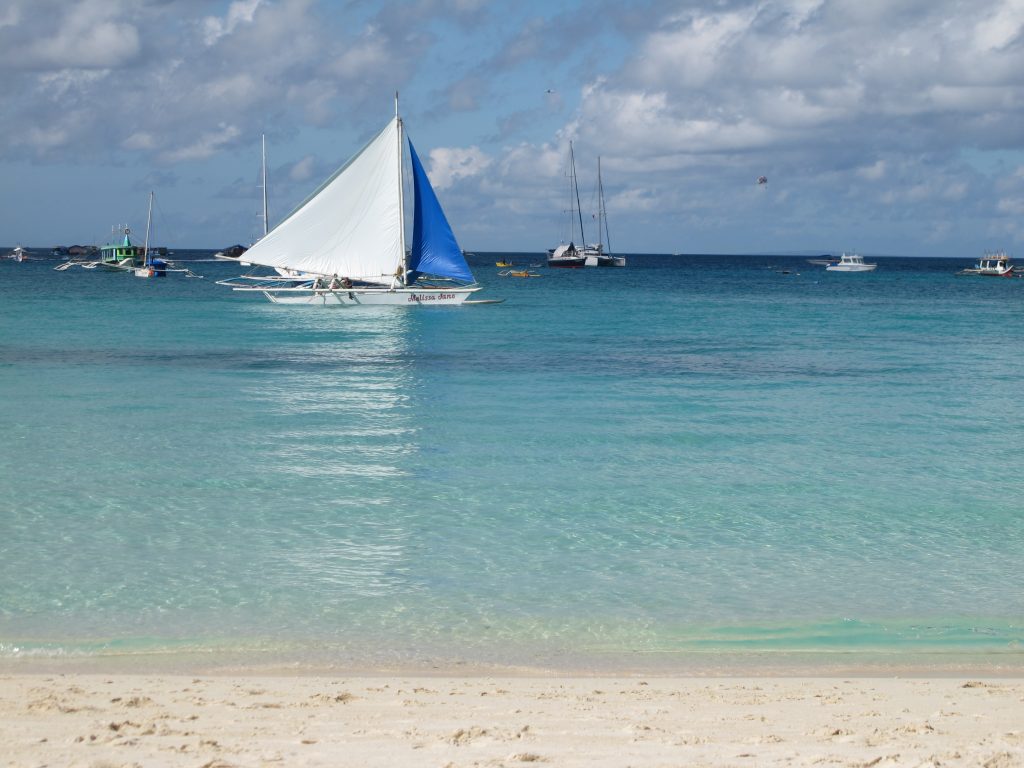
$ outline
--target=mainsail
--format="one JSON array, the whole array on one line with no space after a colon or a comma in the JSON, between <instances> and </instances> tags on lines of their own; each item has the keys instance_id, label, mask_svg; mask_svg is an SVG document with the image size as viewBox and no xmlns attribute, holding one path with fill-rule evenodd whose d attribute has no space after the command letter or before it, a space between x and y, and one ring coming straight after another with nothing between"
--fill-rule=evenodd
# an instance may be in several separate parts
<instances>
[{"instance_id":1,"label":"mainsail","mask_svg":"<svg viewBox=\"0 0 1024 768\"><path fill-rule=\"evenodd\" d=\"M454 279L470 283L475 281L411 141L409 141L410 156L413 173L413 181L415 200L413 238L409 260L407 279L411 282L419 273Z\"/></svg>"},{"instance_id":2,"label":"mainsail","mask_svg":"<svg viewBox=\"0 0 1024 768\"><path fill-rule=\"evenodd\" d=\"M399 120L396 116L380 133L277 226L245 253L245 261L264 266L285 268L309 273L374 281L392 277L403 262L403 226L400 200L401 174L399 152Z\"/></svg>"}]
</instances>

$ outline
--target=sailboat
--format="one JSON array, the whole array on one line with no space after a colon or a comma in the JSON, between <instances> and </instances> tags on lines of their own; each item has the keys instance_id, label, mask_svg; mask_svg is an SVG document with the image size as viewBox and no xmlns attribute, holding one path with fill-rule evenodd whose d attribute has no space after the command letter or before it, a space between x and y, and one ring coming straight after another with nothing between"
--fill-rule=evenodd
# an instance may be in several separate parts
<instances>
[{"instance_id":1,"label":"sailboat","mask_svg":"<svg viewBox=\"0 0 1024 768\"><path fill-rule=\"evenodd\" d=\"M627 264L624 256L613 256L611 252L610 235L608 228L601 170L601 160L599 155L598 160L598 182L597 186L598 200L598 209L597 213L598 225L598 243L586 246L584 250L585 266L610 267L608 266L623 267ZM604 251L604 246L607 241L608 251Z\"/></svg>"},{"instance_id":2,"label":"sailboat","mask_svg":"<svg viewBox=\"0 0 1024 768\"><path fill-rule=\"evenodd\" d=\"M548 250L547 264L549 267L576 268L585 266L586 258L583 252L583 246L585 239L583 232L583 224L574 159L573 145L570 140L570 204L569 208L570 240L568 244L563 243L555 248ZM576 216L579 221L581 247L577 247L575 243L575 234Z\"/></svg>"},{"instance_id":3,"label":"sailboat","mask_svg":"<svg viewBox=\"0 0 1024 768\"><path fill-rule=\"evenodd\" d=\"M150 254L149 245L152 217L152 210L154 194L151 190L149 197L149 205L148 209L146 231L142 256L142 263L134 268L134 275L137 277L153 277L157 276L161 277L166 276L167 268L167 261L161 258L153 258Z\"/></svg>"},{"instance_id":4,"label":"sailboat","mask_svg":"<svg viewBox=\"0 0 1024 768\"><path fill-rule=\"evenodd\" d=\"M245 253L245 261L277 270L276 276L247 275L221 282L239 291L259 291L275 304L352 305L459 305L479 290L412 143L406 137L395 97L395 115L384 128L293 211ZM403 150L407 142L412 174L413 206L413 233L411 246L406 249Z\"/></svg>"}]
</instances>

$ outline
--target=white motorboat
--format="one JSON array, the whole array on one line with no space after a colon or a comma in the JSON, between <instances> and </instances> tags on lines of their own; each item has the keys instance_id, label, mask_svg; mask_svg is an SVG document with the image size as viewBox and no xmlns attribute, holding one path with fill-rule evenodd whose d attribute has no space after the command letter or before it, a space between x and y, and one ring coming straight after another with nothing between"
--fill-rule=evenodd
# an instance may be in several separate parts
<instances>
[{"instance_id":1,"label":"white motorboat","mask_svg":"<svg viewBox=\"0 0 1024 768\"><path fill-rule=\"evenodd\" d=\"M842 253L840 258L829 263L826 267L826 271L855 272L863 272L875 270L878 264L871 264L865 263L863 257L857 254Z\"/></svg>"},{"instance_id":2,"label":"white motorboat","mask_svg":"<svg viewBox=\"0 0 1024 768\"><path fill-rule=\"evenodd\" d=\"M972 268L965 269L957 274L1003 277L1014 277L1014 268L1008 255L1005 251L999 251L984 254Z\"/></svg>"}]
</instances>

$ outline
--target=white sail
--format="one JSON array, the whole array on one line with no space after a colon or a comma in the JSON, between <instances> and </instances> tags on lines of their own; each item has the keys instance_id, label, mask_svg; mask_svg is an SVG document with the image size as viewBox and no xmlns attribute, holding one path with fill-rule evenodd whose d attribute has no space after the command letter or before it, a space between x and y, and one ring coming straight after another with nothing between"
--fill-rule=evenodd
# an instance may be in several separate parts
<instances>
[{"instance_id":1,"label":"white sail","mask_svg":"<svg viewBox=\"0 0 1024 768\"><path fill-rule=\"evenodd\" d=\"M281 267L301 272L381 282L392 277L403 262L403 225L400 201L401 177L399 150L399 122L396 117L360 152L351 159L290 215L245 253L246 262L271 267Z\"/></svg>"}]
</instances>

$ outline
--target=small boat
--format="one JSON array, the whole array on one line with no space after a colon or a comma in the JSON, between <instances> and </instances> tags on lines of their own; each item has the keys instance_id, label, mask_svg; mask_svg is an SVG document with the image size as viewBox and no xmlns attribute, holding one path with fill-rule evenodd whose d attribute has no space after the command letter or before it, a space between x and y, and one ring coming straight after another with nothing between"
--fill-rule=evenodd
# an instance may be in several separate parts
<instances>
[{"instance_id":1,"label":"small boat","mask_svg":"<svg viewBox=\"0 0 1024 768\"><path fill-rule=\"evenodd\" d=\"M500 276L505 277L530 278L537 278L542 276L538 273L529 271L530 270L506 270L498 273Z\"/></svg>"},{"instance_id":2,"label":"small boat","mask_svg":"<svg viewBox=\"0 0 1024 768\"><path fill-rule=\"evenodd\" d=\"M878 264L871 264L865 263L863 257L857 254L853 254L843 253L838 260L834 260L826 266L826 271L855 272L863 272L875 270Z\"/></svg>"},{"instance_id":3,"label":"small boat","mask_svg":"<svg viewBox=\"0 0 1024 768\"><path fill-rule=\"evenodd\" d=\"M495 266L500 268L505 267L510 267L515 266L513 262L503 259L495 262Z\"/></svg>"},{"instance_id":4,"label":"small boat","mask_svg":"<svg viewBox=\"0 0 1024 768\"><path fill-rule=\"evenodd\" d=\"M16 262L20 263L28 259L27 250L18 244L6 257L7 258Z\"/></svg>"},{"instance_id":5,"label":"small boat","mask_svg":"<svg viewBox=\"0 0 1024 768\"><path fill-rule=\"evenodd\" d=\"M244 259L252 264L277 270L276 275L246 275L218 282L239 291L256 291L276 304L349 306L370 305L399 306L459 306L480 289L472 274L411 141L407 139L395 96L395 115L376 136L287 217L248 250ZM402 159L407 145L412 174L413 229L411 249L406 248L403 183L406 169Z\"/></svg>"},{"instance_id":6,"label":"small boat","mask_svg":"<svg viewBox=\"0 0 1024 768\"><path fill-rule=\"evenodd\" d=\"M1004 277L1013 277L1014 269L1009 256L1003 250L998 252L986 253L980 258L973 268L964 269L957 273L961 275L974 275Z\"/></svg>"}]
</instances>

